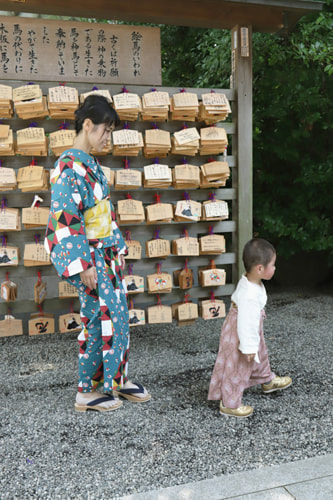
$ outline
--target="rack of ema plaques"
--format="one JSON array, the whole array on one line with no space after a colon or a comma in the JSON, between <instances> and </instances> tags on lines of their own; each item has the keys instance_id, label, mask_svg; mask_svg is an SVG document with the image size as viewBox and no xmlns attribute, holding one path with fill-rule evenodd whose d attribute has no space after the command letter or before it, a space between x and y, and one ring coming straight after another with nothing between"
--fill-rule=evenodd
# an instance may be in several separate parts
<instances>
[{"instance_id":1,"label":"rack of ema plaques","mask_svg":"<svg viewBox=\"0 0 333 500\"><path fill-rule=\"evenodd\" d=\"M121 221L120 228L130 247L134 242L142 247L139 259L135 247L133 257L126 260L125 274L129 290L129 305L132 313L132 325L168 322L178 320L179 324L193 323L197 315L206 319L224 317L223 297L230 296L234 289L237 238L236 211L236 161L231 149L236 130L232 110L225 121L218 122L216 127L225 129L228 147L218 155L202 154L198 151L187 156L182 148L176 153L168 151L167 155L145 157L143 147L137 156L116 155L114 150L109 153L98 156L101 164L112 170L109 180L112 200ZM10 209L18 209L20 219L20 230L0 231L1 256L0 271L2 284L12 282L15 286L14 300L9 300L10 286L4 288L0 302L0 335L5 336L23 333L36 334L75 330L79 321L79 299L73 290L69 290L57 275L52 265L39 265L32 255L24 257L26 247L44 239L45 226L36 227L32 220L22 219L23 211L37 204L41 208L50 206L50 189L38 188L32 192L17 188L7 190L2 188L1 193L2 205ZM207 177L208 185L200 187L181 183L181 165L186 169L187 164L199 167L202 176L201 167L215 161L227 162L229 174L225 173L225 185L214 184L214 175ZM188 121L172 118L169 112L167 120L155 122L138 119L126 122L129 129L140 132L145 140L147 130L156 128L170 132L171 141L183 129L196 129L199 137L202 128L208 128L203 121ZM2 168L13 168L17 175L20 169L34 163L47 171L51 171L57 158L49 146L44 156L15 155L1 156ZM30 120L19 118L15 112L13 118L2 119L2 124L9 125L15 137L16 131L29 127L31 120L45 130L46 136L62 128L65 121L70 131L74 129L74 121L47 117ZM144 183L145 167L155 164L166 165L173 171L177 165L180 182L177 186L172 182L164 184L148 174ZM115 186L114 181L117 177L117 171L123 171L126 167L142 174L142 186ZM224 201L224 214L207 211L205 218L202 211L189 219L188 200L192 202L192 211L208 202ZM232 108L236 92L231 89L199 89L187 88L186 92L196 94L200 103L203 95L213 90L226 96ZM124 199L142 203L143 211L141 217L133 218L128 210L123 211ZM18 248L18 259L15 265L9 265L5 256L4 246ZM128 85L125 90L141 97L152 90L149 86ZM79 95L92 91L92 84L67 82L66 86L76 88ZM210 252L210 242L205 248L202 238L213 235L220 236L217 250ZM113 96L122 93L122 85L101 85L97 88L102 91L107 90ZM22 329L11 326L2 322L6 316L21 320ZM33 82L39 84L44 96L48 96L48 89L58 84L51 82ZM156 87L157 91L167 92L170 97L180 92L179 88ZM157 205L164 205L167 209L161 220L155 218ZM9 80L0 82L14 89L27 83ZM30 330L31 319L43 317L35 331ZM188 241L197 242L199 250L186 250ZM177 306L184 304L195 304L192 309L187 305L185 315ZM162 313L164 306L172 306L172 315ZM119 130L125 129L125 121L122 120ZM161 242L151 243L153 239Z\"/></svg>"}]
</instances>

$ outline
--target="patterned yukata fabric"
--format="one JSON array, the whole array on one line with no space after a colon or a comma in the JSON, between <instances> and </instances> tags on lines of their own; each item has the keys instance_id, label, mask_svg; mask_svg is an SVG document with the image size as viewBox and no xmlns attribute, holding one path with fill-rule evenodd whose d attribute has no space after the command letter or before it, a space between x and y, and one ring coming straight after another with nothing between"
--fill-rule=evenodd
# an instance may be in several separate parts
<instances>
[{"instance_id":1,"label":"patterned yukata fabric","mask_svg":"<svg viewBox=\"0 0 333 500\"><path fill-rule=\"evenodd\" d=\"M123 385L127 380L129 348L129 328L126 284L119 263L119 256L127 253L127 248L115 219L115 214L110 198L110 193L105 176L97 160L93 157L79 150L71 149L63 153L57 161L51 179L51 200L50 215L46 232L45 246L59 275L78 289L81 307L82 330L78 337L80 349L79 354L79 392L90 392L103 383L105 392ZM92 290L84 286L80 278L80 272L95 265L97 272L97 288ZM90 229L84 213L93 213L94 219ZM102 222L101 229L97 233L94 229L98 213ZM88 240L87 234L99 236Z\"/></svg>"},{"instance_id":2,"label":"patterned yukata fabric","mask_svg":"<svg viewBox=\"0 0 333 500\"><path fill-rule=\"evenodd\" d=\"M208 395L208 400L221 400L224 406L233 409L240 407L242 403L242 398L244 390L255 385L270 382L275 376L270 367L267 348L264 337L263 330L263 322L265 314L263 309L261 313L259 331L260 341L258 355L259 355L260 363L253 361L249 363L245 355L239 349L239 340L237 332L237 308L232 306L225 320L221 331L219 349L210 383Z\"/></svg>"}]
</instances>

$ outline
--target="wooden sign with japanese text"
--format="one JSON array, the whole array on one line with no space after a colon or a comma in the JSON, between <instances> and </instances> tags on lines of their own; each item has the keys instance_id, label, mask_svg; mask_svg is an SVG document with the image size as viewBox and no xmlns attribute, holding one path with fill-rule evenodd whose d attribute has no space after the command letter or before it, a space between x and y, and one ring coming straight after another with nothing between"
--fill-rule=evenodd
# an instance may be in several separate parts
<instances>
[{"instance_id":1,"label":"wooden sign with japanese text","mask_svg":"<svg viewBox=\"0 0 333 500\"><path fill-rule=\"evenodd\" d=\"M171 254L170 242L169 240L157 238L158 239L154 239L146 241L146 253L147 257L152 258L164 258Z\"/></svg>"},{"instance_id":2,"label":"wooden sign with japanese text","mask_svg":"<svg viewBox=\"0 0 333 500\"><path fill-rule=\"evenodd\" d=\"M12 316L7 316L6 315L4 320L0 321L0 337L23 335L23 321L20 319L16 319Z\"/></svg>"},{"instance_id":3,"label":"wooden sign with japanese text","mask_svg":"<svg viewBox=\"0 0 333 500\"><path fill-rule=\"evenodd\" d=\"M131 241L126 240L127 250L128 248L128 253L125 257L125 259L134 260L140 260L141 258L142 251L142 247L139 241L129 240Z\"/></svg>"},{"instance_id":4,"label":"wooden sign with japanese text","mask_svg":"<svg viewBox=\"0 0 333 500\"><path fill-rule=\"evenodd\" d=\"M74 285L72 285L66 281L60 281L58 284L58 288L59 298L62 299L78 297L78 292Z\"/></svg>"},{"instance_id":5,"label":"wooden sign with japanese text","mask_svg":"<svg viewBox=\"0 0 333 500\"><path fill-rule=\"evenodd\" d=\"M148 307L147 312L148 310L148 323L150 324L163 323L172 323L172 308L169 306L158 305L156 306L152 306Z\"/></svg>"},{"instance_id":6,"label":"wooden sign with japanese text","mask_svg":"<svg viewBox=\"0 0 333 500\"><path fill-rule=\"evenodd\" d=\"M150 27L97 23L90 23L59 20L34 19L30 18L2 16L0 22L2 36L0 70L3 79L20 80L61 81L103 83L161 85L161 64L160 29L156 27Z\"/></svg>"},{"instance_id":7,"label":"wooden sign with japanese text","mask_svg":"<svg viewBox=\"0 0 333 500\"><path fill-rule=\"evenodd\" d=\"M50 257L47 253L43 244L39 243L31 243L25 244L24 251L24 266L28 267L42 265L51 265Z\"/></svg>"}]
</instances>

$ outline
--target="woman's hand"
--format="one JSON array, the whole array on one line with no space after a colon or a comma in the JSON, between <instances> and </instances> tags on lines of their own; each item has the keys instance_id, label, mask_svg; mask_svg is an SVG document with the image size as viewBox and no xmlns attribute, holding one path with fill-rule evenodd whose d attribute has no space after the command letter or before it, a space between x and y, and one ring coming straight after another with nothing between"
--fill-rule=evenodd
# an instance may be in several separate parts
<instances>
[{"instance_id":1,"label":"woman's hand","mask_svg":"<svg viewBox=\"0 0 333 500\"><path fill-rule=\"evenodd\" d=\"M255 354L246 354L247 360L249 363L253 361L255 358Z\"/></svg>"},{"instance_id":2,"label":"woman's hand","mask_svg":"<svg viewBox=\"0 0 333 500\"><path fill-rule=\"evenodd\" d=\"M119 257L119 261L121 270L124 271L126 262L125 259L125 257L122 253Z\"/></svg>"},{"instance_id":3,"label":"woman's hand","mask_svg":"<svg viewBox=\"0 0 333 500\"><path fill-rule=\"evenodd\" d=\"M81 280L84 285L91 289L95 289L97 286L97 272L95 267L93 267L81 272L80 275Z\"/></svg>"}]
</instances>

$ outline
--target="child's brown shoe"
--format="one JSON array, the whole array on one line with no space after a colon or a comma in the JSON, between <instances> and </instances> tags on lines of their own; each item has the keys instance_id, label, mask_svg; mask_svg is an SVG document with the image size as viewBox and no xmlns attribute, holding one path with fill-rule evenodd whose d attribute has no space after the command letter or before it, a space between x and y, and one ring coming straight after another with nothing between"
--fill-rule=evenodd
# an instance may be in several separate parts
<instances>
[{"instance_id":1,"label":"child's brown shoe","mask_svg":"<svg viewBox=\"0 0 333 500\"><path fill-rule=\"evenodd\" d=\"M262 389L265 394L266 394L280 390L286 389L287 388L292 384L292 380L290 376L280 377L277 376L269 383L262 384Z\"/></svg>"},{"instance_id":2,"label":"child's brown shoe","mask_svg":"<svg viewBox=\"0 0 333 500\"><path fill-rule=\"evenodd\" d=\"M220 405L220 414L227 416L232 416L238 418L245 418L250 416L253 412L253 408L250 406L243 406L243 405L235 409L224 407L221 400Z\"/></svg>"}]
</instances>

